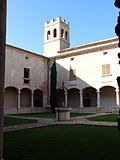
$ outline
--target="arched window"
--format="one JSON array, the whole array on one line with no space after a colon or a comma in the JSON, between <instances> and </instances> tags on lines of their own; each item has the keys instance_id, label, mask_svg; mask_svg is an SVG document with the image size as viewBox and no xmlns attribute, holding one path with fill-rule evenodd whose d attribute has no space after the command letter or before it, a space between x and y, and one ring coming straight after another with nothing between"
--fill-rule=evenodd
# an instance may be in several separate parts
<instances>
[{"instance_id":1,"label":"arched window","mask_svg":"<svg viewBox=\"0 0 120 160\"><path fill-rule=\"evenodd\" d=\"M47 40L49 40L51 38L51 34L49 30L47 33Z\"/></svg>"},{"instance_id":2,"label":"arched window","mask_svg":"<svg viewBox=\"0 0 120 160\"><path fill-rule=\"evenodd\" d=\"M65 35L65 39L68 40L68 32L66 30Z\"/></svg>"},{"instance_id":3,"label":"arched window","mask_svg":"<svg viewBox=\"0 0 120 160\"><path fill-rule=\"evenodd\" d=\"M53 32L53 38L57 37L57 29L54 29Z\"/></svg>"},{"instance_id":4,"label":"arched window","mask_svg":"<svg viewBox=\"0 0 120 160\"><path fill-rule=\"evenodd\" d=\"M65 30L61 29L61 38L64 38L64 31Z\"/></svg>"}]
</instances>

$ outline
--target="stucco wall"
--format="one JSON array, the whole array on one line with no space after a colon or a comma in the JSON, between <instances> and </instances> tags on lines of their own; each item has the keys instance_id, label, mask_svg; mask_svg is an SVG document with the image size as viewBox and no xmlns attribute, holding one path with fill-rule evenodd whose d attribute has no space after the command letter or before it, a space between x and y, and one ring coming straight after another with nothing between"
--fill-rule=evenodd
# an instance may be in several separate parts
<instances>
[{"instance_id":1,"label":"stucco wall","mask_svg":"<svg viewBox=\"0 0 120 160\"><path fill-rule=\"evenodd\" d=\"M57 62L58 83L58 87L60 87L62 85L62 81L64 81L67 88L76 88L81 89L91 86L97 89L102 88L100 87L106 86L108 85L113 86L116 88L118 87L116 79L120 74L120 67L118 63L118 58L117 53L118 55L119 49L117 48L113 49L111 49L103 51L96 52L74 56L66 58L58 59ZM102 65L105 64L110 64L110 66L111 74L108 76L102 76ZM69 78L69 74L70 66L72 69L76 69L76 73L77 79L73 81L70 81ZM108 52L108 53L104 55L103 52ZM73 58L73 60L70 59Z\"/></svg>"},{"instance_id":2,"label":"stucco wall","mask_svg":"<svg viewBox=\"0 0 120 160\"><path fill-rule=\"evenodd\" d=\"M26 88L30 89L32 93L35 89L40 89L42 92L43 90L44 95L43 100L44 98L44 106L47 105L47 101L48 83L48 67L47 65L48 59L42 56L37 55L33 53L25 51L24 50L9 46L7 46L6 49L6 53L5 78L5 88L10 87L14 87L18 89L19 92L21 89ZM24 68L29 68L30 70L30 82L29 84L25 84L24 81Z\"/></svg>"}]
</instances>

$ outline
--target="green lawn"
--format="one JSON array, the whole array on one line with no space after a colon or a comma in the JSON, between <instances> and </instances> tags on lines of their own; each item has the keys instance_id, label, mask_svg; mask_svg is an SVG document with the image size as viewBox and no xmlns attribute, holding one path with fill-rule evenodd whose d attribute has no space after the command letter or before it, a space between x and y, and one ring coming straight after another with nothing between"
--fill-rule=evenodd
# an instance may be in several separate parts
<instances>
[{"instance_id":1,"label":"green lawn","mask_svg":"<svg viewBox=\"0 0 120 160\"><path fill-rule=\"evenodd\" d=\"M116 122L118 115L116 114L109 114L111 115L97 116L99 117L87 118L90 120L95 121L99 121L112 122Z\"/></svg>"},{"instance_id":2,"label":"green lawn","mask_svg":"<svg viewBox=\"0 0 120 160\"><path fill-rule=\"evenodd\" d=\"M5 160L60 160L119 160L120 158L120 132L117 131L117 127L107 127L99 126L77 125L55 125L57 126L52 126L32 129L28 129L19 131L14 131L5 133L4 138L4 156Z\"/></svg>"},{"instance_id":3,"label":"green lawn","mask_svg":"<svg viewBox=\"0 0 120 160\"><path fill-rule=\"evenodd\" d=\"M49 113L45 112L43 113L32 113L20 114L17 115L21 116L26 116L33 117L46 118L56 118L56 115L54 113L48 112ZM83 113L71 113L71 117L75 117L80 116L89 115L86 113L87 114Z\"/></svg>"},{"instance_id":4,"label":"green lawn","mask_svg":"<svg viewBox=\"0 0 120 160\"><path fill-rule=\"evenodd\" d=\"M26 124L30 123L34 123L38 121L34 120L32 120L24 119L16 118L6 117L4 119L4 126L18 125Z\"/></svg>"},{"instance_id":5,"label":"green lawn","mask_svg":"<svg viewBox=\"0 0 120 160\"><path fill-rule=\"evenodd\" d=\"M55 118L55 114L50 112L44 112L42 113L29 113L19 114L16 115L20 116L25 116L32 117L45 118Z\"/></svg>"}]
</instances>

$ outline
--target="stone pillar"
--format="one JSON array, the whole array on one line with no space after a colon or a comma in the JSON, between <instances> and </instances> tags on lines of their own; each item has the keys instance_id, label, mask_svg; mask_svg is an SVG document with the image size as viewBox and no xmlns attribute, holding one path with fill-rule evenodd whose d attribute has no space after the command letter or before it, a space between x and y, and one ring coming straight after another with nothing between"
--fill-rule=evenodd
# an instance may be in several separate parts
<instances>
[{"instance_id":1,"label":"stone pillar","mask_svg":"<svg viewBox=\"0 0 120 160\"><path fill-rule=\"evenodd\" d=\"M119 106L120 105L119 98L119 88L116 88L115 93L116 91L116 105Z\"/></svg>"},{"instance_id":2,"label":"stone pillar","mask_svg":"<svg viewBox=\"0 0 120 160\"><path fill-rule=\"evenodd\" d=\"M95 91L97 92L97 108L100 108L100 91L99 90Z\"/></svg>"},{"instance_id":3,"label":"stone pillar","mask_svg":"<svg viewBox=\"0 0 120 160\"><path fill-rule=\"evenodd\" d=\"M66 89L64 93L65 95L65 108L69 107L68 106L68 95L67 97L68 94Z\"/></svg>"},{"instance_id":4,"label":"stone pillar","mask_svg":"<svg viewBox=\"0 0 120 160\"><path fill-rule=\"evenodd\" d=\"M34 97L33 96L34 94L32 90L31 95L31 107L32 109L34 107L34 103L33 105L34 102Z\"/></svg>"},{"instance_id":5,"label":"stone pillar","mask_svg":"<svg viewBox=\"0 0 120 160\"><path fill-rule=\"evenodd\" d=\"M47 105L47 94L44 90L43 95L43 107L50 106L50 105L51 104Z\"/></svg>"},{"instance_id":6,"label":"stone pillar","mask_svg":"<svg viewBox=\"0 0 120 160\"><path fill-rule=\"evenodd\" d=\"M19 89L18 94L18 110L20 107L20 95L21 91Z\"/></svg>"},{"instance_id":7,"label":"stone pillar","mask_svg":"<svg viewBox=\"0 0 120 160\"><path fill-rule=\"evenodd\" d=\"M83 106L83 93L81 89L79 93L80 93L80 108L84 107Z\"/></svg>"}]
</instances>

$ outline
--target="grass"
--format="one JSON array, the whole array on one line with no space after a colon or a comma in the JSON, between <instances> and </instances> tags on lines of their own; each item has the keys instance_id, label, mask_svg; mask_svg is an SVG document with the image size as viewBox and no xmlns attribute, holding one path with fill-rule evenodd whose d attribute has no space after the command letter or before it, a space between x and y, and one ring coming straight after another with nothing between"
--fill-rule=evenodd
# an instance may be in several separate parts
<instances>
[{"instance_id":1,"label":"grass","mask_svg":"<svg viewBox=\"0 0 120 160\"><path fill-rule=\"evenodd\" d=\"M118 115L116 114L111 114L107 115L101 116L90 118L87 119L94 121L98 121L111 122L116 122L117 120Z\"/></svg>"},{"instance_id":2,"label":"grass","mask_svg":"<svg viewBox=\"0 0 120 160\"><path fill-rule=\"evenodd\" d=\"M44 112L42 113L28 113L18 114L16 115L23 116L33 117L44 118L55 118L56 117L54 113L48 112Z\"/></svg>"},{"instance_id":3,"label":"grass","mask_svg":"<svg viewBox=\"0 0 120 160\"><path fill-rule=\"evenodd\" d=\"M24 124L33 123L37 122L37 120L33 120L23 119L17 118L5 117L4 120L4 126L9 126L16 125L20 125Z\"/></svg>"},{"instance_id":4,"label":"grass","mask_svg":"<svg viewBox=\"0 0 120 160\"><path fill-rule=\"evenodd\" d=\"M120 150L120 145L119 141L120 137L120 132L118 132L116 127L91 126L83 125L55 125L57 126L52 126L32 129L28 129L19 131L14 131L5 133L4 138L4 156L5 160L57 160L107 160L118 160L120 159L119 148Z\"/></svg>"},{"instance_id":5,"label":"grass","mask_svg":"<svg viewBox=\"0 0 120 160\"><path fill-rule=\"evenodd\" d=\"M31 113L17 114L20 116L27 116L32 117L45 118L56 118L56 115L53 113L49 112L45 112L43 113ZM86 113L71 113L71 117L75 117L80 116L89 115Z\"/></svg>"}]
</instances>

